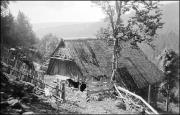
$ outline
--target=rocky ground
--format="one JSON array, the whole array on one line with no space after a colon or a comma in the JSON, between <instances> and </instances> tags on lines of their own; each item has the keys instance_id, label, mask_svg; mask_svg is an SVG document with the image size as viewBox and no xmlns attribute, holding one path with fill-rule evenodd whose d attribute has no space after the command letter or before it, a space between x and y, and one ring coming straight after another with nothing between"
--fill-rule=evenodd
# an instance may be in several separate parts
<instances>
[{"instance_id":1,"label":"rocky ground","mask_svg":"<svg viewBox=\"0 0 180 115\"><path fill-rule=\"evenodd\" d=\"M59 104L59 106L56 105L58 104L54 104L54 107L57 108L59 107L59 110L66 110L72 113L85 114L128 114L139 113L136 111L131 111L127 110L127 109L125 105L122 101L116 99L109 96L110 97L103 97L98 94L91 95L89 101L87 101L86 96L86 92L82 92L69 89L67 89L66 96L66 101L63 103Z\"/></svg>"},{"instance_id":2,"label":"rocky ground","mask_svg":"<svg viewBox=\"0 0 180 115\"><path fill-rule=\"evenodd\" d=\"M0 92L1 100L0 105L1 103L1 108L0 113L3 114L25 114L48 114L67 113L72 113L70 112L62 109L58 111L57 110L57 109L52 107L52 105L48 102L48 98L46 98L42 95L37 95L34 93L34 89L35 89L33 84L27 82L21 81L15 80L17 79L11 79L14 77L10 76L9 76L1 72L1 87Z\"/></svg>"}]
</instances>

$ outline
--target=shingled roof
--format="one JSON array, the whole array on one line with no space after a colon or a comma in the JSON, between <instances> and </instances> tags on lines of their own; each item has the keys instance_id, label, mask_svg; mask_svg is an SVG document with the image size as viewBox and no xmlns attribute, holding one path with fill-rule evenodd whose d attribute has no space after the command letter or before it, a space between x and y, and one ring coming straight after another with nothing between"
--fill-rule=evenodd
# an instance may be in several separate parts
<instances>
[{"instance_id":1,"label":"shingled roof","mask_svg":"<svg viewBox=\"0 0 180 115\"><path fill-rule=\"evenodd\" d=\"M60 57L73 60L79 67L83 75L83 77L90 77L94 76L105 75L109 77L110 79L112 72L112 55L113 51L112 47L108 45L105 41L101 40L93 39L79 39L77 40L65 40L65 46L60 47L62 46L59 45L55 52L54 51L52 57ZM163 74L154 64L149 61L141 50L137 48L132 48L132 47L129 43L123 42L121 44L122 49L121 54L121 55L118 60L118 73L116 76L117 81L121 82L123 81L126 86L127 87L131 89L134 88L142 88L147 86L147 85L156 83L162 80L163 76Z\"/></svg>"}]
</instances>

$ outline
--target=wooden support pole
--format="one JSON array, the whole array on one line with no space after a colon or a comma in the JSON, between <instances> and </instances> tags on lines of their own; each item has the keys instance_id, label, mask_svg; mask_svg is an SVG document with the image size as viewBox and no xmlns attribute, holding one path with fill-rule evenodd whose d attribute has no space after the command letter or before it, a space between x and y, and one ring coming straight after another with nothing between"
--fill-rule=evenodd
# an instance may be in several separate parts
<instances>
[{"instance_id":1,"label":"wooden support pole","mask_svg":"<svg viewBox=\"0 0 180 115\"><path fill-rule=\"evenodd\" d=\"M10 75L12 75L13 69L12 70L11 66L9 66L10 71Z\"/></svg>"},{"instance_id":2,"label":"wooden support pole","mask_svg":"<svg viewBox=\"0 0 180 115\"><path fill-rule=\"evenodd\" d=\"M30 83L33 83L34 75L34 71L31 72L32 77L31 75L32 78Z\"/></svg>"},{"instance_id":3,"label":"wooden support pole","mask_svg":"<svg viewBox=\"0 0 180 115\"><path fill-rule=\"evenodd\" d=\"M169 109L169 84L168 84L167 88L167 92L166 105L166 110L168 113Z\"/></svg>"},{"instance_id":4,"label":"wooden support pole","mask_svg":"<svg viewBox=\"0 0 180 115\"><path fill-rule=\"evenodd\" d=\"M62 90L61 97L64 103L65 99L65 84L66 83L62 82Z\"/></svg>"},{"instance_id":5,"label":"wooden support pole","mask_svg":"<svg viewBox=\"0 0 180 115\"><path fill-rule=\"evenodd\" d=\"M16 70L17 66L17 60L15 58L15 63L14 67Z\"/></svg>"},{"instance_id":6,"label":"wooden support pole","mask_svg":"<svg viewBox=\"0 0 180 115\"><path fill-rule=\"evenodd\" d=\"M151 104L151 85L149 85L148 88L148 102L151 106L150 102Z\"/></svg>"}]
</instances>

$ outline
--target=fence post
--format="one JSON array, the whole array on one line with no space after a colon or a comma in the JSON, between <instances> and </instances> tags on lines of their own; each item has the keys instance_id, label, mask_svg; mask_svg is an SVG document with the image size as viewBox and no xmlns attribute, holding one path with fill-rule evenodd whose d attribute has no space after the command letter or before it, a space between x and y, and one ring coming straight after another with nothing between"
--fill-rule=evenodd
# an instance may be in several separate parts
<instances>
[{"instance_id":1,"label":"fence post","mask_svg":"<svg viewBox=\"0 0 180 115\"><path fill-rule=\"evenodd\" d=\"M11 59L8 59L8 63L10 70L10 75L12 75L12 71L13 72L11 64L10 65Z\"/></svg>"},{"instance_id":2,"label":"fence post","mask_svg":"<svg viewBox=\"0 0 180 115\"><path fill-rule=\"evenodd\" d=\"M19 65L19 60L17 60L16 70L19 72L17 72L17 76L20 80L20 76Z\"/></svg>"},{"instance_id":3,"label":"fence post","mask_svg":"<svg viewBox=\"0 0 180 115\"><path fill-rule=\"evenodd\" d=\"M59 79L57 77L56 88L56 96L59 97L60 97L59 92ZM57 98L56 97L56 101L58 110L59 112L59 102Z\"/></svg>"},{"instance_id":4,"label":"fence post","mask_svg":"<svg viewBox=\"0 0 180 115\"><path fill-rule=\"evenodd\" d=\"M31 83L34 84L35 72L36 71L32 71L32 76Z\"/></svg>"},{"instance_id":5,"label":"fence post","mask_svg":"<svg viewBox=\"0 0 180 115\"><path fill-rule=\"evenodd\" d=\"M56 94L58 98L59 96L59 79L57 79L56 85L57 83L56 88Z\"/></svg>"},{"instance_id":6,"label":"fence post","mask_svg":"<svg viewBox=\"0 0 180 115\"><path fill-rule=\"evenodd\" d=\"M19 78L20 81L22 78L22 71L20 71Z\"/></svg>"},{"instance_id":7,"label":"fence post","mask_svg":"<svg viewBox=\"0 0 180 115\"><path fill-rule=\"evenodd\" d=\"M39 88L39 72L37 70L37 75L36 84Z\"/></svg>"},{"instance_id":8,"label":"fence post","mask_svg":"<svg viewBox=\"0 0 180 115\"><path fill-rule=\"evenodd\" d=\"M62 82L62 90L61 97L63 100L64 103L65 99L65 82Z\"/></svg>"},{"instance_id":9,"label":"fence post","mask_svg":"<svg viewBox=\"0 0 180 115\"><path fill-rule=\"evenodd\" d=\"M14 68L16 69L17 64L17 60L15 58L15 63Z\"/></svg>"},{"instance_id":10,"label":"fence post","mask_svg":"<svg viewBox=\"0 0 180 115\"><path fill-rule=\"evenodd\" d=\"M43 90L44 84L44 80L43 76L44 78L43 73L42 71L41 73L40 79L41 83L40 81L40 86Z\"/></svg>"},{"instance_id":11,"label":"fence post","mask_svg":"<svg viewBox=\"0 0 180 115\"><path fill-rule=\"evenodd\" d=\"M90 99L89 90L87 90L86 99L87 103Z\"/></svg>"},{"instance_id":12,"label":"fence post","mask_svg":"<svg viewBox=\"0 0 180 115\"><path fill-rule=\"evenodd\" d=\"M11 67L11 66L9 66L10 70L10 74L11 76L13 71Z\"/></svg>"},{"instance_id":13,"label":"fence post","mask_svg":"<svg viewBox=\"0 0 180 115\"><path fill-rule=\"evenodd\" d=\"M10 62L10 60L9 55L7 59L6 57L7 62L6 62L8 66Z\"/></svg>"},{"instance_id":14,"label":"fence post","mask_svg":"<svg viewBox=\"0 0 180 115\"><path fill-rule=\"evenodd\" d=\"M45 88L45 84L44 75L44 71L42 77L42 81L43 87L42 85L43 90Z\"/></svg>"},{"instance_id":15,"label":"fence post","mask_svg":"<svg viewBox=\"0 0 180 115\"><path fill-rule=\"evenodd\" d=\"M36 84L37 80L36 82L37 78L37 71L34 71L34 74L33 83L36 87L37 86Z\"/></svg>"},{"instance_id":16,"label":"fence post","mask_svg":"<svg viewBox=\"0 0 180 115\"><path fill-rule=\"evenodd\" d=\"M24 63L22 63L21 69L22 77L21 75L21 80L23 80L25 75L24 74Z\"/></svg>"}]
</instances>

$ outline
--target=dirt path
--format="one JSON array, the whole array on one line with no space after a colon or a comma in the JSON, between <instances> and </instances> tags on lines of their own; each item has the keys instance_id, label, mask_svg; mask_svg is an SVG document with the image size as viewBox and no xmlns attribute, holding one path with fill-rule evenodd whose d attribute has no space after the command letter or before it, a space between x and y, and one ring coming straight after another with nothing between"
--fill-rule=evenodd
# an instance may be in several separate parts
<instances>
[{"instance_id":1,"label":"dirt path","mask_svg":"<svg viewBox=\"0 0 180 115\"><path fill-rule=\"evenodd\" d=\"M91 100L88 102L87 103L86 98L87 93L86 91L82 92L75 90L74 91L70 88L67 88L66 86L66 94L65 99L66 97L66 102L60 104L59 107L60 110L66 110L73 113L91 114L131 114L134 112L130 111L124 110L116 106L116 102L117 100L110 98L104 98L103 100L99 101ZM47 77L46 80L48 84L53 85L55 85L51 82L49 81L55 81L55 78L53 78ZM57 107L57 105L55 104L53 105Z\"/></svg>"},{"instance_id":2,"label":"dirt path","mask_svg":"<svg viewBox=\"0 0 180 115\"><path fill-rule=\"evenodd\" d=\"M66 103L60 105L59 107L63 109L67 109L68 111L80 113L85 114L130 114L134 112L132 112L118 108L115 104L116 100L110 98L106 98L101 101L96 101L92 100L88 102L86 102L86 92L75 91L73 92L67 92L66 95L67 93L67 98L65 99L67 99Z\"/></svg>"},{"instance_id":3,"label":"dirt path","mask_svg":"<svg viewBox=\"0 0 180 115\"><path fill-rule=\"evenodd\" d=\"M110 99L106 99L102 101L93 101L88 103L86 109L82 111L82 113L93 114L123 114L132 113L118 108L115 106L115 100Z\"/></svg>"}]
</instances>

